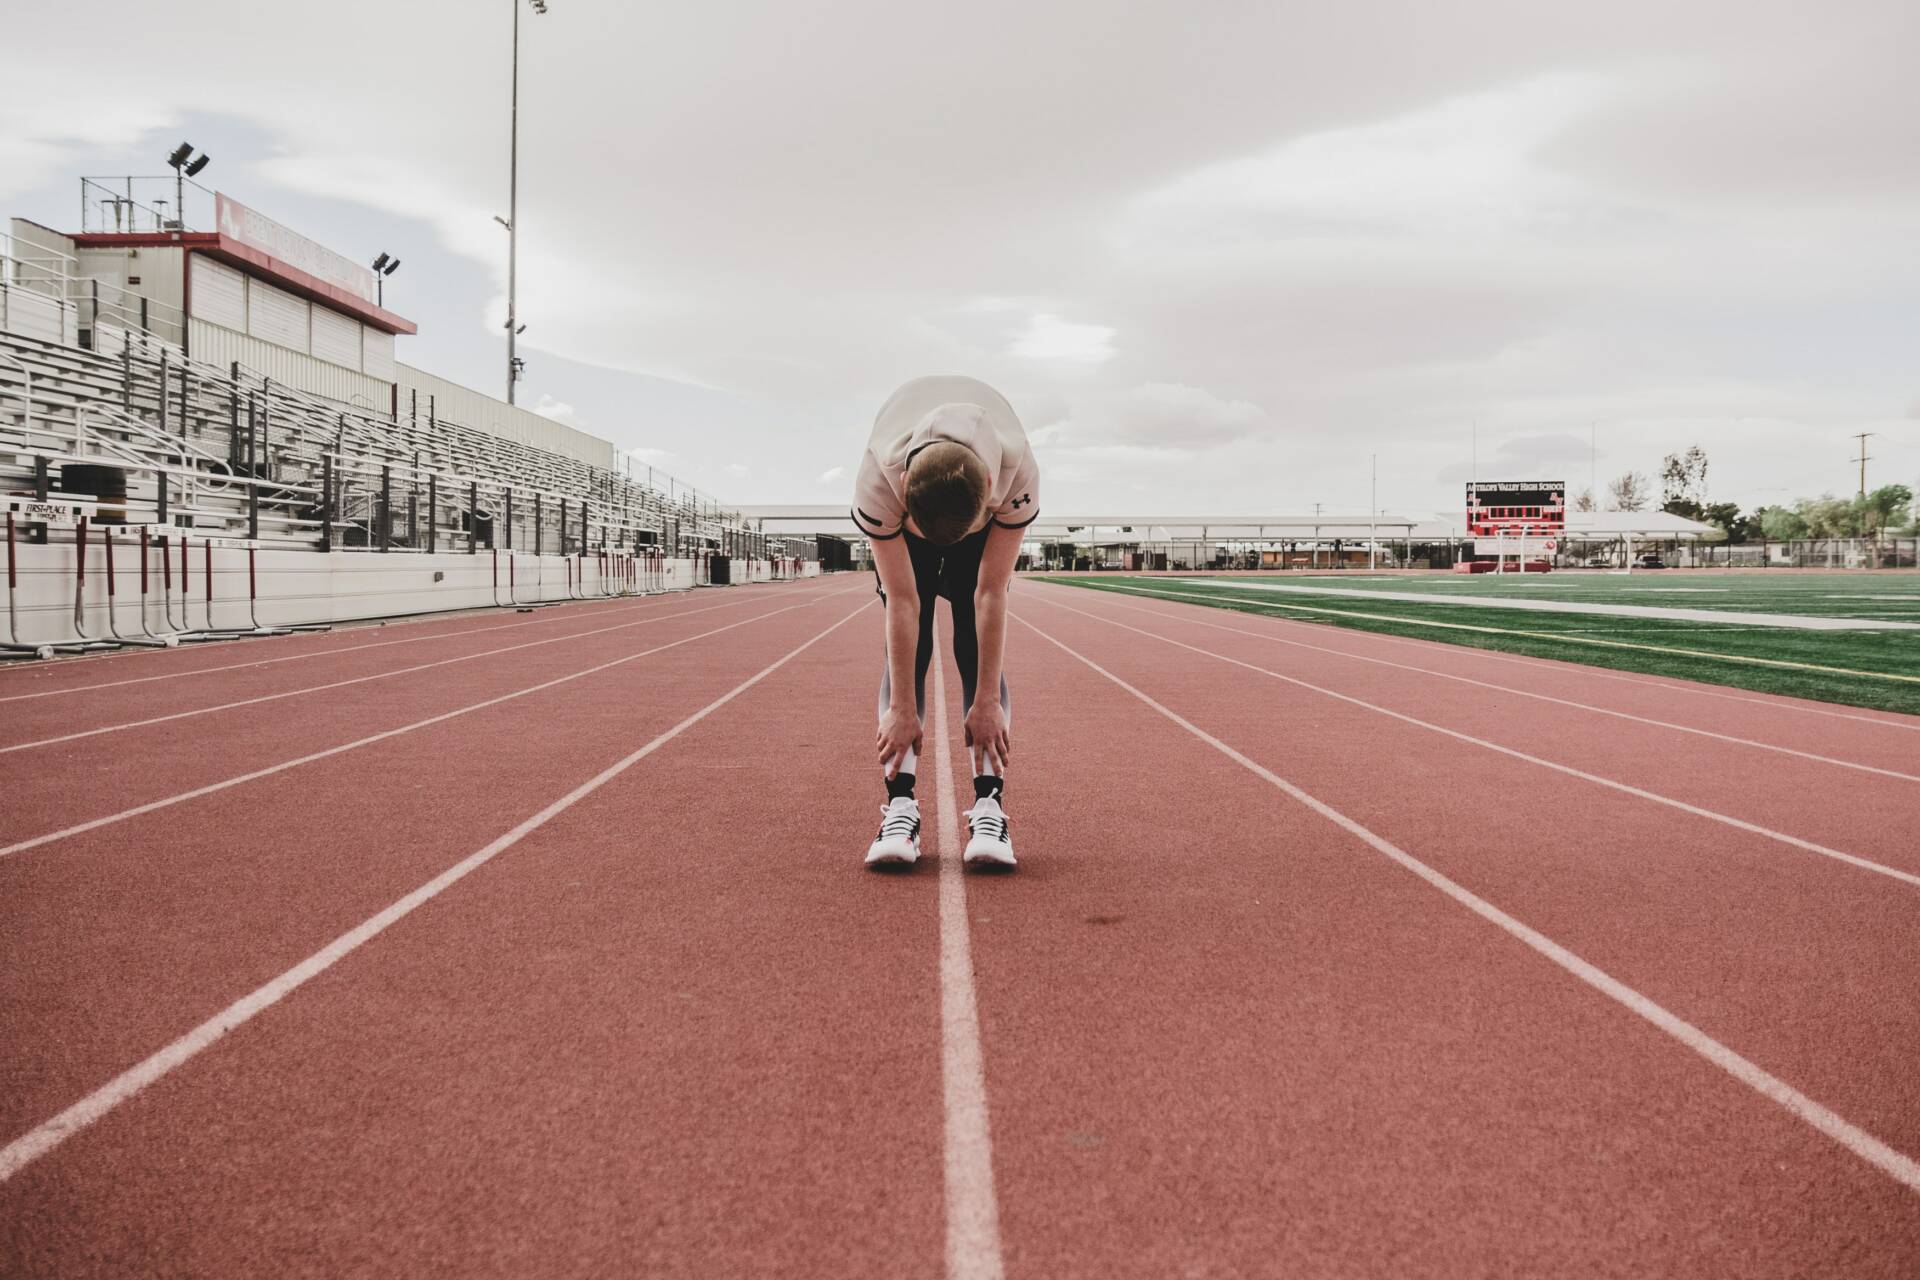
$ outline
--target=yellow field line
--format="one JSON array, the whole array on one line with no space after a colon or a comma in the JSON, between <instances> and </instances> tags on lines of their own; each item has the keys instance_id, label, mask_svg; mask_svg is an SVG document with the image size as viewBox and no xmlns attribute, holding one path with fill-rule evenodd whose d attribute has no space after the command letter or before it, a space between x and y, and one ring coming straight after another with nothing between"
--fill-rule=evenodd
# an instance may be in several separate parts
<instances>
[{"instance_id":1,"label":"yellow field line","mask_svg":"<svg viewBox=\"0 0 1920 1280\"><path fill-rule=\"evenodd\" d=\"M1231 600L1235 608L1279 609L1429 627L1656 653L1793 670L1920 684L1920 675L1868 671L1808 663L1577 636L1560 633L1541 633L1479 625L1358 612L1352 610L1248 601L1209 593L1175 592L1102 583L1092 589L1122 591L1162 598L1200 600L1222 605Z\"/></svg>"}]
</instances>

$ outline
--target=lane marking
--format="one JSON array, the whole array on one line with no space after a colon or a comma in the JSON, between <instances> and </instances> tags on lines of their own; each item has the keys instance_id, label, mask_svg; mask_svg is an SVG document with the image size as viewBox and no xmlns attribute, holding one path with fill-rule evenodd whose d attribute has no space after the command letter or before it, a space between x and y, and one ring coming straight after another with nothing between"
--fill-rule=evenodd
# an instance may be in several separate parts
<instances>
[{"instance_id":1,"label":"lane marking","mask_svg":"<svg viewBox=\"0 0 1920 1280\"><path fill-rule=\"evenodd\" d=\"M1051 601L1052 606L1102 623L1225 662L1439 734L1569 776L1810 852L1920 888L1920 874L1912 873L1725 814L1609 778L1449 728L1241 660Z\"/></svg>"},{"instance_id":2,"label":"lane marking","mask_svg":"<svg viewBox=\"0 0 1920 1280\"><path fill-rule=\"evenodd\" d=\"M1234 634L1425 675L1651 726L1908 782L1920 783L1918 775L1662 720L1546 694L1321 645L1317 645L1260 632L1146 609L1137 605L1121 605L1129 610L1178 623L1189 623Z\"/></svg>"},{"instance_id":3,"label":"lane marking","mask_svg":"<svg viewBox=\"0 0 1920 1280\"><path fill-rule=\"evenodd\" d=\"M696 609L670 613L652 613L645 617L578 632L564 634L391 670L204 707L84 730L44 739L0 746L0 755L54 745L125 730L145 727L312 693L337 689L522 650L694 615L751 602L737 599Z\"/></svg>"},{"instance_id":4,"label":"lane marking","mask_svg":"<svg viewBox=\"0 0 1920 1280\"><path fill-rule=\"evenodd\" d=\"M1604 647L1644 651L1722 661L1920 684L1920 675L1866 671L1783 660L1618 641L1560 633L1542 633L1472 624L1456 623L1293 604L1268 604L1261 607L1285 609L1302 612L1497 635L1506 635ZM1095 590L1129 589L1103 586L1088 588Z\"/></svg>"},{"instance_id":5,"label":"lane marking","mask_svg":"<svg viewBox=\"0 0 1920 1280\"><path fill-rule=\"evenodd\" d=\"M1021 617L1022 624L1183 729L1410 872L1598 992L1610 998L1909 1189L1920 1193L1920 1163L1865 1131L1595 965L1452 880L1353 819L1275 773Z\"/></svg>"},{"instance_id":6,"label":"lane marking","mask_svg":"<svg viewBox=\"0 0 1920 1280\"><path fill-rule=\"evenodd\" d=\"M526 837L755 685L856 616L866 607L865 602L852 612L472 854L180 1037L0 1150L0 1183L8 1180L30 1164L234 1031Z\"/></svg>"},{"instance_id":7,"label":"lane marking","mask_svg":"<svg viewBox=\"0 0 1920 1280\"><path fill-rule=\"evenodd\" d=\"M1600 678L1659 690L1869 724L1902 731L1920 732L1920 719L1897 720L1820 705L1782 695L1754 696L1679 678L1660 678L1532 655L1503 652L1471 646L1446 644L1443 653L1525 667L1558 677ZM1219 597L1190 592L1173 592L1115 582L1088 589L1128 592L1195 607L1219 610ZM1443 642L1353 628L1332 630L1334 635L1434 652L1434 646ZM1294 609L1298 606L1251 601L1236 605L1236 610L1285 627L1308 629L1310 624L1271 611ZM1322 626L1310 626L1317 635L1330 630Z\"/></svg>"},{"instance_id":8,"label":"lane marking","mask_svg":"<svg viewBox=\"0 0 1920 1280\"><path fill-rule=\"evenodd\" d=\"M948 739L944 660L937 642L934 655L932 737L939 808L939 916L946 1240L946 1273L950 1280L1000 1280L1003 1272L984 1069L970 942L952 746Z\"/></svg>"},{"instance_id":9,"label":"lane marking","mask_svg":"<svg viewBox=\"0 0 1920 1280\"><path fill-rule=\"evenodd\" d=\"M193 668L188 670L24 693L0 696L0 703L31 700L263 666L440 639L452 639L485 634L495 631L542 625L576 617L583 612L598 612L602 610L568 610L551 616L493 626L466 627L371 643L319 649L294 654L218 666Z\"/></svg>"},{"instance_id":10,"label":"lane marking","mask_svg":"<svg viewBox=\"0 0 1920 1280\"><path fill-rule=\"evenodd\" d=\"M7 857L66 838L111 825L421 729L592 675L639 659L862 588L854 587L788 606L618 658L605 663L391 729L383 731L107 815L0 847L0 857Z\"/></svg>"}]
</instances>

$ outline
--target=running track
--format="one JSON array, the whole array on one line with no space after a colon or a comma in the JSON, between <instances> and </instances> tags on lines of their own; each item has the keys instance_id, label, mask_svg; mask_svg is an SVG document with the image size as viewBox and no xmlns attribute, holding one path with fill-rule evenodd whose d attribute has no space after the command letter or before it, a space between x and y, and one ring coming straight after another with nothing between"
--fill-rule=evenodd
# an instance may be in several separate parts
<instances>
[{"instance_id":1,"label":"running track","mask_svg":"<svg viewBox=\"0 0 1920 1280\"><path fill-rule=\"evenodd\" d=\"M865 578L846 577L76 661L0 672L0 1274L1126 1276L1597 1274L1910 1276L1920 1270L1920 764L1920 721L1034 582L1017 591L1011 639L1017 706L1010 807L1023 866L1012 876L959 874L958 682L941 682L921 785L929 859L905 876L861 871L879 792L868 763L881 615Z\"/></svg>"}]
</instances>

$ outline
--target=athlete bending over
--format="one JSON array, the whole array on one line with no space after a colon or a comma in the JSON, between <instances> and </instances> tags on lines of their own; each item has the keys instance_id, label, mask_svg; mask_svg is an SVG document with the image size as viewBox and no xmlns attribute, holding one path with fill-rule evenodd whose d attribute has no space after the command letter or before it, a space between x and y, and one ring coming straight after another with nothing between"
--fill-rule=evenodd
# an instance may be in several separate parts
<instances>
[{"instance_id":1,"label":"athlete bending over","mask_svg":"<svg viewBox=\"0 0 1920 1280\"><path fill-rule=\"evenodd\" d=\"M1019 419L1002 395L972 377L943 376L918 378L899 389L880 410L856 480L853 520L871 541L880 594L886 610L886 663L880 686L877 748L888 797L879 834L865 855L867 864L911 863L918 859L920 819L914 792L937 598L947 598L952 616L952 652L962 685L975 791L964 861L1015 864L1003 801L1010 742L1011 702L1003 670L1007 597L1024 530L1037 516L1038 470Z\"/></svg>"}]
</instances>

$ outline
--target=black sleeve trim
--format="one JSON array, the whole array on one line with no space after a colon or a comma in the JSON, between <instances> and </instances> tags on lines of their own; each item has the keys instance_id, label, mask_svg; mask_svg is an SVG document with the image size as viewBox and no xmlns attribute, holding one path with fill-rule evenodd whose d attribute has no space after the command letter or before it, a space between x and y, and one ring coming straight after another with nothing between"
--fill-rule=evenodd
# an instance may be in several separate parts
<instances>
[{"instance_id":1,"label":"black sleeve trim","mask_svg":"<svg viewBox=\"0 0 1920 1280\"><path fill-rule=\"evenodd\" d=\"M1023 529L1035 521L1040 513L1037 508L1026 520L1016 524L1004 522L995 517L990 522L993 526L1006 529Z\"/></svg>"},{"instance_id":2,"label":"black sleeve trim","mask_svg":"<svg viewBox=\"0 0 1920 1280\"><path fill-rule=\"evenodd\" d=\"M900 536L903 528L897 528L890 533L878 533L866 528L868 524L877 525L881 523L855 506L850 512L856 524L867 537L876 540L888 540Z\"/></svg>"}]
</instances>

